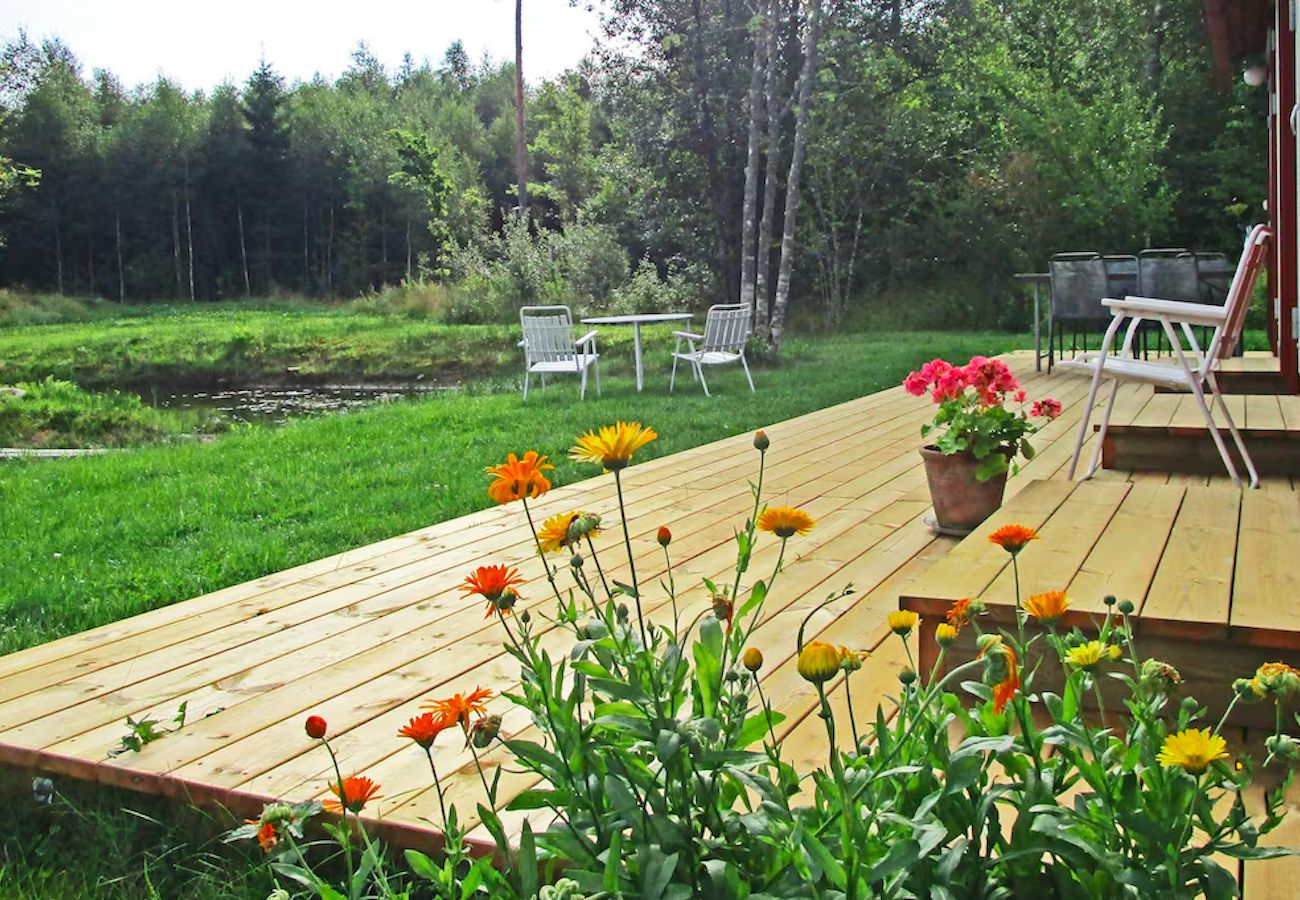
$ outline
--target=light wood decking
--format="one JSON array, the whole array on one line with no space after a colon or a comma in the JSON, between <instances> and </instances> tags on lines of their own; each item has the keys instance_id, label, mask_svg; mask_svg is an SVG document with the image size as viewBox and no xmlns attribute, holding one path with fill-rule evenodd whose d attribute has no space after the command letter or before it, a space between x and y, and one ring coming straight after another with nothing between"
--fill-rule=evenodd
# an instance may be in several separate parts
<instances>
[{"instance_id":1,"label":"light wood decking","mask_svg":"<svg viewBox=\"0 0 1300 900\"><path fill-rule=\"evenodd\" d=\"M484 620L480 602L463 598L456 587L474 565L501 562L518 566L529 579L519 609L553 605L519 505L490 509L0 658L0 762L253 812L268 798L308 799L326 794L330 760L301 730L307 713L325 716L345 773L365 773L383 785L381 831L389 839L409 846L433 838L436 802L422 754L395 734L426 698L482 686L507 690L518 676L496 623ZM824 759L824 733L812 710L816 696L794 671L794 631L808 608L848 583L857 593L818 612L809 631L825 641L876 650L854 679L855 702L870 709L893 690L906 655L899 640L886 640L885 618L907 585L944 557L957 542L934 536L921 520L930 503L917 449L919 425L931 414L929 405L895 388L772 426L765 500L773 505L801 505L819 520L812 534L793 540L755 641L765 652L764 687L785 714L786 756L805 769ZM630 467L624 481L640 583L653 586L664 572L655 529L670 525L677 586L698 585L701 575L725 581L735 560L731 534L748 512L757 456L745 434ZM1066 410L1036 441L1040 452L1007 487L1011 498L1037 480L1063 477L1087 388L1087 379L1062 373L1033 375L1031 355L1015 354L1030 396L1056 395ZM580 507L616 519L613 481L606 476L556 488L535 506L538 517ZM108 759L128 715L169 720L181 702L190 704L186 727L136 753ZM467 752L450 740L438 748L438 766L463 817L485 798ZM1109 471L1096 480L1202 486L1225 478ZM498 700L506 734L528 731L528 716ZM602 562L618 578L626 564L614 539L603 538ZM765 577L775 562L775 541L756 551L750 578ZM710 602L702 587L693 586L679 598L687 619ZM1119 409L1137 412L1151 390L1129 385L1120 394ZM529 784L525 776L503 773L501 804ZM662 622L667 598L649 589L646 613ZM1270 479L1264 490L1291 493L1291 479ZM553 654L568 649L561 634L547 638ZM492 752L487 765L509 762Z\"/></svg>"}]
</instances>

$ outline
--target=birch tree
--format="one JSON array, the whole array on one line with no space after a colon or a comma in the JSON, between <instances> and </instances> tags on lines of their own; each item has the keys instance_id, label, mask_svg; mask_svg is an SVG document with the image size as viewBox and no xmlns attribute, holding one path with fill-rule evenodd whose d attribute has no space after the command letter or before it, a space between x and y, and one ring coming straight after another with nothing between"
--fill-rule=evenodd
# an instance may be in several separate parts
<instances>
[{"instance_id":1,"label":"birch tree","mask_svg":"<svg viewBox=\"0 0 1300 900\"><path fill-rule=\"evenodd\" d=\"M759 10L751 28L755 35L749 97L749 122L742 219L740 289L739 301L752 309L757 306L754 282L757 252L756 235L757 200L759 175L761 122L765 105L764 87L767 69L772 63L772 43L775 32L771 18L773 0L760 0Z\"/></svg>"},{"instance_id":2,"label":"birch tree","mask_svg":"<svg viewBox=\"0 0 1300 900\"><path fill-rule=\"evenodd\" d=\"M803 62L795 111L795 127L790 167L787 178L783 234L778 276L768 337L769 354L774 356L779 352L789 300L790 282L794 255L801 171L806 150L808 113L812 98L812 88L816 79L819 59L818 45L822 18L822 0L804 0L808 10L803 49Z\"/></svg>"}]
</instances>

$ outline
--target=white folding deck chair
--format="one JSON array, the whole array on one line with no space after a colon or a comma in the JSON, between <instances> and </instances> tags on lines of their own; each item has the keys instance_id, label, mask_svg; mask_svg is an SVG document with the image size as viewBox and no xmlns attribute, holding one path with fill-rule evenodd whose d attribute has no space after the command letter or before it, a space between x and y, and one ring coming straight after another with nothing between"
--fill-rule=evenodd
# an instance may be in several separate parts
<instances>
[{"instance_id":1,"label":"white folding deck chair","mask_svg":"<svg viewBox=\"0 0 1300 900\"><path fill-rule=\"evenodd\" d=\"M1074 478L1101 382L1106 377L1113 381L1104 411L1091 462L1084 479L1090 478L1099 466L1103 444L1120 381L1130 381L1190 390L1199 405L1214 443L1234 484L1241 485L1236 467L1215 421L1213 407L1216 403L1249 473L1251 487L1257 487L1260 477L1218 388L1215 372L1220 362L1235 353L1257 277L1265 262L1273 232L1269 226L1257 225L1249 235L1223 306L1133 296L1102 300L1113 316L1100 351L1061 363L1061 367L1084 370L1092 374L1092 382L1067 477ZM1174 364L1132 358L1133 340L1144 319L1158 322L1174 350ZM1191 326L1214 328L1208 349L1202 352ZM1127 319L1129 323L1119 354L1111 352L1121 324ZM1177 324L1187 347L1174 331ZM1206 388L1213 397L1207 404Z\"/></svg>"},{"instance_id":2,"label":"white folding deck chair","mask_svg":"<svg viewBox=\"0 0 1300 900\"><path fill-rule=\"evenodd\" d=\"M546 374L578 374L581 379L580 397L584 400L589 368L594 372L597 394L601 390L595 337L597 333L594 329L575 340L570 308L562 305L549 306L525 306L519 311L523 337L519 344L525 351L525 377L522 397L527 400L530 375L535 374L541 376L544 387Z\"/></svg>"},{"instance_id":3,"label":"white folding deck chair","mask_svg":"<svg viewBox=\"0 0 1300 900\"><path fill-rule=\"evenodd\" d=\"M700 382L706 396L710 396L703 374L703 366L741 363L752 393L755 389L744 353L751 326L750 309L747 304L719 304L711 307L707 313L704 335L683 331L675 331L676 344L673 354L673 367L670 379L670 393L674 387L678 361L683 360L691 364L693 377ZM683 340L687 345L687 351L682 351Z\"/></svg>"}]
</instances>

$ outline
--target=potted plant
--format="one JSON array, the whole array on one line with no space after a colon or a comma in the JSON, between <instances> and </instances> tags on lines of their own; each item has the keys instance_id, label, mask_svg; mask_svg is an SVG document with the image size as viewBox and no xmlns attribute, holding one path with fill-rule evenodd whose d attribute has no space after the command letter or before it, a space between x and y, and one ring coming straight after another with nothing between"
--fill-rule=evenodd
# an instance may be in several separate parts
<instances>
[{"instance_id":1,"label":"potted plant","mask_svg":"<svg viewBox=\"0 0 1300 900\"><path fill-rule=\"evenodd\" d=\"M903 387L914 396L929 394L937 408L933 420L922 428L922 437L930 437L932 442L921 449L935 513L935 523L940 530L959 534L971 531L1001 505L1007 474L1016 470L1017 455L1032 459L1034 452L1028 438L1042 427L1033 419L1051 420L1063 410L1059 400L1044 399L1025 409L1026 394L1005 362L976 355L964 366L957 366L937 358L907 376ZM1009 400L1017 407L1007 408Z\"/></svg>"}]
</instances>

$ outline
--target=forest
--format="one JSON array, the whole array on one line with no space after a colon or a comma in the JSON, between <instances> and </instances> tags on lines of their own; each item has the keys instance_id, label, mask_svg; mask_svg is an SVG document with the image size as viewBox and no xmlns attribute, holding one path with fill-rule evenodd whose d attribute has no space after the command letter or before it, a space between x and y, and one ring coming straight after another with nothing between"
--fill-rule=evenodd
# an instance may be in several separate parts
<instances>
[{"instance_id":1,"label":"forest","mask_svg":"<svg viewBox=\"0 0 1300 900\"><path fill-rule=\"evenodd\" d=\"M1262 215L1265 91L1215 81L1197 0L605 0L599 49L558 79L525 82L524 191L520 191L515 63L471 59L458 41L432 60L409 55L392 70L360 43L342 76L289 83L269 58L245 80L191 93L166 78L128 87L107 70L84 71L73 46L18 33L0 55L0 153L9 169L0 214L0 286L123 301L204 301L287 295L338 299L415 283L446 288L446 321L509 321L517 304L550 300L635 309L757 298L761 331L770 317L778 340L787 302L830 325L875 313L935 327L1007 319L999 300L1013 270L1042 266L1053 251L1177 245L1235 251L1243 226ZM923 287L924 304L900 303Z\"/></svg>"}]
</instances>

